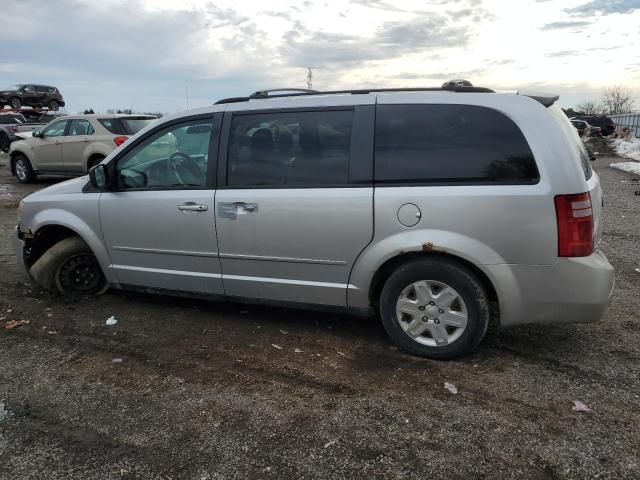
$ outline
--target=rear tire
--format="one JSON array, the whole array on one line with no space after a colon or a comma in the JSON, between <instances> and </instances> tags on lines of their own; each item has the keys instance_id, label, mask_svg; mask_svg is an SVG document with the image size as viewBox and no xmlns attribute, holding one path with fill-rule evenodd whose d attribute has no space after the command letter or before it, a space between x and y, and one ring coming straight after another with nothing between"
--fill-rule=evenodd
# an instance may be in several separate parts
<instances>
[{"instance_id":1,"label":"rear tire","mask_svg":"<svg viewBox=\"0 0 640 480\"><path fill-rule=\"evenodd\" d=\"M87 172L93 167L103 161L105 157L97 155L90 158L87 163Z\"/></svg>"},{"instance_id":2,"label":"rear tire","mask_svg":"<svg viewBox=\"0 0 640 480\"><path fill-rule=\"evenodd\" d=\"M27 157L21 154L17 154L14 159L14 167L15 175L20 182L25 184L33 182L37 176L34 172L32 168L31 164Z\"/></svg>"},{"instance_id":3,"label":"rear tire","mask_svg":"<svg viewBox=\"0 0 640 480\"><path fill-rule=\"evenodd\" d=\"M442 360L458 358L470 354L479 344L485 335L490 319L490 312L488 298L481 283L471 271L454 261L441 258L423 258L402 265L389 276L382 290L379 302L380 316L385 329L395 344L401 349L418 356Z\"/></svg>"},{"instance_id":4,"label":"rear tire","mask_svg":"<svg viewBox=\"0 0 640 480\"><path fill-rule=\"evenodd\" d=\"M76 296L94 294L100 294L106 291L108 287L103 273L97 260L85 242L79 236L73 236L64 239L54 245L41 256L30 269L30 273L37 283L51 292L66 296Z\"/></svg>"},{"instance_id":5,"label":"rear tire","mask_svg":"<svg viewBox=\"0 0 640 480\"><path fill-rule=\"evenodd\" d=\"M14 97L10 99L10 105L12 109L20 109L22 105L20 98Z\"/></svg>"},{"instance_id":6,"label":"rear tire","mask_svg":"<svg viewBox=\"0 0 640 480\"><path fill-rule=\"evenodd\" d=\"M51 100L48 105L49 109L54 111L58 111L59 109L59 105L57 101L55 100Z\"/></svg>"}]
</instances>

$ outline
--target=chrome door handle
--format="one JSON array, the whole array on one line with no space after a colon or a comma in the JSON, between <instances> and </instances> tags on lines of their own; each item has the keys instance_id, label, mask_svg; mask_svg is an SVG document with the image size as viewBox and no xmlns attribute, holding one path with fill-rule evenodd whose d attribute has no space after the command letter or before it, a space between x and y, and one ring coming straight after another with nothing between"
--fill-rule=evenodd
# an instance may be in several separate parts
<instances>
[{"instance_id":1,"label":"chrome door handle","mask_svg":"<svg viewBox=\"0 0 640 480\"><path fill-rule=\"evenodd\" d=\"M258 211L258 203L238 202L219 202L218 205L218 215L220 218L237 219L237 215L239 215L256 212Z\"/></svg>"},{"instance_id":2,"label":"chrome door handle","mask_svg":"<svg viewBox=\"0 0 640 480\"><path fill-rule=\"evenodd\" d=\"M194 202L185 202L185 203L177 206L178 210L185 211L194 211L198 212L207 211L208 209L208 205L201 204L197 204Z\"/></svg>"}]
</instances>

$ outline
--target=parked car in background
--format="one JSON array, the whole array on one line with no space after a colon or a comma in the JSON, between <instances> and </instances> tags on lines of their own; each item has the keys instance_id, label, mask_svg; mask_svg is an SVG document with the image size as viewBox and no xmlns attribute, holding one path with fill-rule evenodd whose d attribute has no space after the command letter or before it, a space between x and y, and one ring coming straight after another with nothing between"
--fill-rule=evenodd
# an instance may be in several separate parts
<instances>
[{"instance_id":1,"label":"parked car in background","mask_svg":"<svg viewBox=\"0 0 640 480\"><path fill-rule=\"evenodd\" d=\"M85 174L90 167L97 164L135 133L155 121L157 117L142 115L106 115L95 114L68 116L54 120L40 130L34 131L32 137L12 143L9 150L11 161L11 172L23 183L31 182L40 174L70 175L75 176Z\"/></svg>"},{"instance_id":2,"label":"parked car in background","mask_svg":"<svg viewBox=\"0 0 640 480\"><path fill-rule=\"evenodd\" d=\"M47 119L45 121L45 115L37 112L37 116L26 115L20 111L12 111L4 112L0 109L0 151L8 152L10 145L13 141L19 140L23 138L22 134L29 134L33 131L41 128L49 122L54 117L50 115L46 115Z\"/></svg>"},{"instance_id":3,"label":"parked car in background","mask_svg":"<svg viewBox=\"0 0 640 480\"><path fill-rule=\"evenodd\" d=\"M15 85L7 89L0 91L0 109L7 105L14 109L18 109L24 106L29 106L37 108L45 107L55 111L65 106L65 102L61 94L57 88L52 86L32 84L22 84L20 85Z\"/></svg>"},{"instance_id":4,"label":"parked car in background","mask_svg":"<svg viewBox=\"0 0 640 480\"><path fill-rule=\"evenodd\" d=\"M572 125L576 128L581 137L587 136L589 135L591 130L590 126L586 121L574 119L571 119L571 121Z\"/></svg>"},{"instance_id":5,"label":"parked car in background","mask_svg":"<svg viewBox=\"0 0 640 480\"><path fill-rule=\"evenodd\" d=\"M592 125L589 125L590 131L590 136L602 136L602 131L601 127Z\"/></svg>"},{"instance_id":6,"label":"parked car in background","mask_svg":"<svg viewBox=\"0 0 640 480\"><path fill-rule=\"evenodd\" d=\"M613 133L617 126L615 122L609 117L604 115L586 115L582 116L578 116L571 118L573 119L586 121L588 123L593 126L597 126L601 128L602 135L607 136Z\"/></svg>"},{"instance_id":7,"label":"parked car in background","mask_svg":"<svg viewBox=\"0 0 640 480\"><path fill-rule=\"evenodd\" d=\"M600 321L613 289L613 269L599 247L602 230L602 191L583 144L553 96L505 94L468 86L447 86L430 90L363 90L272 95L266 92L221 101L212 106L168 116L135 136L89 172L89 176L51 186L23 199L13 241L19 264L42 286L63 295L96 293L108 287L321 308L379 315L391 339L402 349L417 355L446 360L468 354L482 341L490 321L505 326L533 323L587 323Z\"/></svg>"}]
</instances>

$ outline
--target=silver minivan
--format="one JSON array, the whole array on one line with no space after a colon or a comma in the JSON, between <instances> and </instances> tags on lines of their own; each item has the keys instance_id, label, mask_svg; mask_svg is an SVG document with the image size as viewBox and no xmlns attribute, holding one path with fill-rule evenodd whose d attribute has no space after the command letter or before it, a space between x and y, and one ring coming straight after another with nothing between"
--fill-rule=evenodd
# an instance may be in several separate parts
<instances>
[{"instance_id":1,"label":"silver minivan","mask_svg":"<svg viewBox=\"0 0 640 480\"><path fill-rule=\"evenodd\" d=\"M601 319L613 287L613 269L599 248L603 194L582 141L552 96L495 93L485 88L450 86L436 89L372 90L285 93L259 92L250 96L223 100L212 106L167 116L138 133L83 177L52 186L29 196L21 202L15 240L17 257L33 280L52 291L68 295L102 292L108 287L332 309L379 315L391 339L406 352L444 360L468 354L480 343L490 323L507 326L531 323L590 323Z\"/></svg>"}]
</instances>

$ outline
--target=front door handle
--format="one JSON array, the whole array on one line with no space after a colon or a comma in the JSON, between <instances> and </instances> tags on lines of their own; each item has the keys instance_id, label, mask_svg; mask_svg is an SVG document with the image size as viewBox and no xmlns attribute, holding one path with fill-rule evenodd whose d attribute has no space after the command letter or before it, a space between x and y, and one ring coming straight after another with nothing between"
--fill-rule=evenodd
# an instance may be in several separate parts
<instances>
[{"instance_id":1,"label":"front door handle","mask_svg":"<svg viewBox=\"0 0 640 480\"><path fill-rule=\"evenodd\" d=\"M208 209L208 205L201 204L197 204L194 202L186 202L177 206L178 210L185 211L194 211L198 212L207 211Z\"/></svg>"},{"instance_id":2,"label":"front door handle","mask_svg":"<svg viewBox=\"0 0 640 480\"><path fill-rule=\"evenodd\" d=\"M239 215L256 212L258 211L258 203L242 202L219 202L218 205L218 215L220 218L237 219L237 215Z\"/></svg>"}]
</instances>

